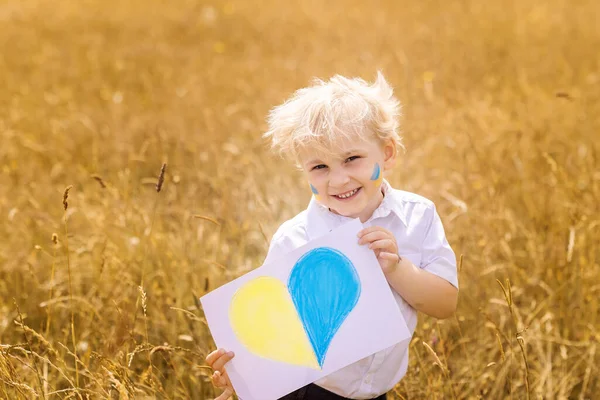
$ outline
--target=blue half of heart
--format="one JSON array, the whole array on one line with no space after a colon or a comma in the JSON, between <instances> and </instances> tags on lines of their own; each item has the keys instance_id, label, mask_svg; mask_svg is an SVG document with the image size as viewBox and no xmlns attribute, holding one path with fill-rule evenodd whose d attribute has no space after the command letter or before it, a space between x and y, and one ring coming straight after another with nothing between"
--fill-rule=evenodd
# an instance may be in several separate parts
<instances>
[{"instance_id":1,"label":"blue half of heart","mask_svg":"<svg viewBox=\"0 0 600 400\"><path fill-rule=\"evenodd\" d=\"M359 299L361 291L360 280L356 269L348 257L336 249L325 247L320 247L311 250L303 255L297 262L291 272L288 283L288 289L312 346L320 366L322 367L332 340L346 318L356 305Z\"/></svg>"}]
</instances>

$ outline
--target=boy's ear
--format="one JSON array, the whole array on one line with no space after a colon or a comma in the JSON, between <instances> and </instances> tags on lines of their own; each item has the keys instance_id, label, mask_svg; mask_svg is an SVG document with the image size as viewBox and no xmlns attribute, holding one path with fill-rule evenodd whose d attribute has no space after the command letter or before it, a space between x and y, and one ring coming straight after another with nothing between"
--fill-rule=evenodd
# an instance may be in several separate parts
<instances>
[{"instance_id":1,"label":"boy's ear","mask_svg":"<svg viewBox=\"0 0 600 400\"><path fill-rule=\"evenodd\" d=\"M390 139L384 143L383 151L384 155L384 170L389 170L395 168L397 153L398 153L397 148L396 142Z\"/></svg>"}]
</instances>

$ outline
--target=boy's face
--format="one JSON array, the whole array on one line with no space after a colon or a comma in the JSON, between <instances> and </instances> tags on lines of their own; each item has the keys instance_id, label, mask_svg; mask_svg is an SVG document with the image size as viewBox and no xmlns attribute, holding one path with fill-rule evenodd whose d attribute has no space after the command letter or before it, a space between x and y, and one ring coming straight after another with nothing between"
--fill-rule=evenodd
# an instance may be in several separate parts
<instances>
[{"instance_id":1,"label":"boy's face","mask_svg":"<svg viewBox=\"0 0 600 400\"><path fill-rule=\"evenodd\" d=\"M302 149L299 154L299 160L316 200L334 212L347 217L360 218L363 223L369 218L382 201L383 197L380 187L383 179L383 172L394 167L396 155L396 145L390 140L383 144L377 140L364 141L359 139L343 139L335 149L330 151L319 151L309 147Z\"/></svg>"}]
</instances>

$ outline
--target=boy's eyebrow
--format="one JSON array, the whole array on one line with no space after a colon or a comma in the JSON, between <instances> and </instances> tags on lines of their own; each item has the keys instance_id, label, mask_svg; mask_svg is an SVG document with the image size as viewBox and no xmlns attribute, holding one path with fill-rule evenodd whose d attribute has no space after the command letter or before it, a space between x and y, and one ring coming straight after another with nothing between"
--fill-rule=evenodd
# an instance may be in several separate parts
<instances>
[{"instance_id":1,"label":"boy's eyebrow","mask_svg":"<svg viewBox=\"0 0 600 400\"><path fill-rule=\"evenodd\" d=\"M320 164L323 162L319 159L314 159L310 160L304 163L305 165L316 164Z\"/></svg>"},{"instance_id":2,"label":"boy's eyebrow","mask_svg":"<svg viewBox=\"0 0 600 400\"><path fill-rule=\"evenodd\" d=\"M352 150L345 151L342 153L340 153L340 157L338 158L342 159L349 156L353 154L362 153L362 149L350 149ZM320 160L322 159L315 158L304 163L305 165L316 164L321 164L324 162Z\"/></svg>"},{"instance_id":3,"label":"boy's eyebrow","mask_svg":"<svg viewBox=\"0 0 600 400\"><path fill-rule=\"evenodd\" d=\"M354 153L359 153L363 152L359 149L352 149L350 150L349 150L343 153L346 156L350 155Z\"/></svg>"}]
</instances>

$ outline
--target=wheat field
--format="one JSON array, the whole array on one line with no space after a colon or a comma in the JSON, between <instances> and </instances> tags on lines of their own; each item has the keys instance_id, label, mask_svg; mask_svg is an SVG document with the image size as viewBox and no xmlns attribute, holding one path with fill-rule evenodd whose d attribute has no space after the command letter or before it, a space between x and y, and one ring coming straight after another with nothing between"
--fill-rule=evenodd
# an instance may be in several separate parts
<instances>
[{"instance_id":1,"label":"wheat field","mask_svg":"<svg viewBox=\"0 0 600 400\"><path fill-rule=\"evenodd\" d=\"M215 397L204 358L213 345L197 297L260 265L277 226L305 208L311 194L297 169L271 153L262 137L267 111L315 77L327 78L337 73L372 80L381 69L403 103L402 131L407 150L389 180L394 186L424 195L436 203L450 242L461 260L459 308L454 318L438 321L422 315L412 343L409 372L388 397L398 399L600 399L600 204L600 3L591 0L423 1L333 1L71 0L0 0L0 399L94 399L211 399ZM158 192L158 178L163 163L167 166Z\"/></svg>"}]
</instances>

